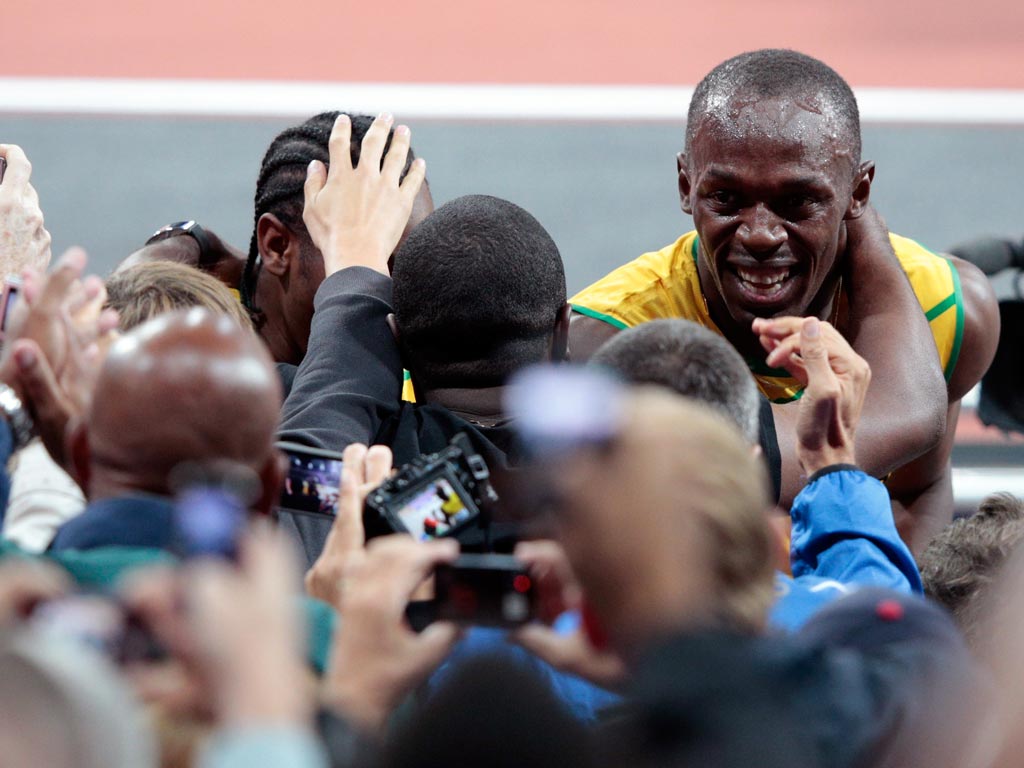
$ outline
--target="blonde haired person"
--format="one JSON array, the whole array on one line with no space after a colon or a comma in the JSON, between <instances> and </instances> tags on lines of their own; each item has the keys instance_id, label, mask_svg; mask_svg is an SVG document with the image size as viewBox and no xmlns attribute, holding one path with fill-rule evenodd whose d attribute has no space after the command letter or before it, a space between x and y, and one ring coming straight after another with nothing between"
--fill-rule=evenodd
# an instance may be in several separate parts
<instances>
[{"instance_id":1,"label":"blonde haired person","mask_svg":"<svg viewBox=\"0 0 1024 768\"><path fill-rule=\"evenodd\" d=\"M107 297L106 306L119 312L121 330L126 331L157 315L176 309L200 306L231 317L242 327L251 330L253 326L250 317L228 288L216 278L193 267L173 262L159 261L138 264L116 272L106 281Z\"/></svg>"}]
</instances>

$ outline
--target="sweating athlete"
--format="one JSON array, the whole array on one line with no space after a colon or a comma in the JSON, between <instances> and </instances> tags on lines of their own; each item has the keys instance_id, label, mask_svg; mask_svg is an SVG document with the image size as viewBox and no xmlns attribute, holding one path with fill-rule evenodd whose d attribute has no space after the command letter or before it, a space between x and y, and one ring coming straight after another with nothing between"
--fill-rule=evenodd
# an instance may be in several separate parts
<instances>
[{"instance_id":1,"label":"sweating athlete","mask_svg":"<svg viewBox=\"0 0 1024 768\"><path fill-rule=\"evenodd\" d=\"M875 164L862 160L859 113L852 89L835 71L816 59L787 50L763 50L740 55L716 67L696 88L689 110L685 147L676 160L682 211L692 215L696 229L660 251L646 253L574 296L571 348L574 359L585 359L618 330L660 317L685 317L723 334L744 356L773 412L782 460L781 504L787 507L802 483L794 451L795 402L803 392L802 384L778 366L792 352L799 317L814 315L825 321L824 333L841 333L870 364L874 375L858 433L857 454L865 470L887 479L900 532L916 552L951 519L953 506L949 458L962 396L979 380L993 358L998 338L998 310L989 283L976 268L960 259L939 257L912 240L887 233L884 223L868 204Z\"/></svg>"}]
</instances>

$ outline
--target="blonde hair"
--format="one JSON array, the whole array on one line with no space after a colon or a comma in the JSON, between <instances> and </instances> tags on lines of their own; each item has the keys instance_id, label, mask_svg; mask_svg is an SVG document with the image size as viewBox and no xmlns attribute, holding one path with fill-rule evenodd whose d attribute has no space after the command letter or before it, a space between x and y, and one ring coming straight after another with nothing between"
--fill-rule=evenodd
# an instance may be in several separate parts
<instances>
[{"instance_id":1,"label":"blonde hair","mask_svg":"<svg viewBox=\"0 0 1024 768\"><path fill-rule=\"evenodd\" d=\"M707 405L654 387L640 387L630 396L625 415L621 446L628 451L636 451L658 463L664 490L679 515L695 515L709 544L710 580L717 595L719 616L738 631L762 632L774 597L773 544L766 514L770 506L767 472L762 459L755 455L737 427Z\"/></svg>"},{"instance_id":2,"label":"blonde hair","mask_svg":"<svg viewBox=\"0 0 1024 768\"><path fill-rule=\"evenodd\" d=\"M153 261L139 264L117 272L106 280L107 299L106 306L119 312L121 330L126 331L158 315L177 309L199 306L232 318L244 329L253 330L252 320L230 289L216 278L193 267L169 261Z\"/></svg>"}]
</instances>

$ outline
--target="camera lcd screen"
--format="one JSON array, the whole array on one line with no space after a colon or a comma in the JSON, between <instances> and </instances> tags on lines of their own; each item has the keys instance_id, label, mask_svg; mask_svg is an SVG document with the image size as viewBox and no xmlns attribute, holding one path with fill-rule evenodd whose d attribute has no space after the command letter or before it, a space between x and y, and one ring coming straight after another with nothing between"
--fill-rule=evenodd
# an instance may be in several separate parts
<instances>
[{"instance_id":1,"label":"camera lcd screen","mask_svg":"<svg viewBox=\"0 0 1024 768\"><path fill-rule=\"evenodd\" d=\"M411 496L403 500L396 514L403 526L418 540L427 540L447 535L455 528L471 518L476 510L467 506L452 480L442 475L435 478Z\"/></svg>"},{"instance_id":2,"label":"camera lcd screen","mask_svg":"<svg viewBox=\"0 0 1024 768\"><path fill-rule=\"evenodd\" d=\"M336 515L342 468L341 456L321 455L315 452L290 447L285 449L288 456L289 467L280 499L280 506L289 510L322 514L331 516Z\"/></svg>"}]
</instances>

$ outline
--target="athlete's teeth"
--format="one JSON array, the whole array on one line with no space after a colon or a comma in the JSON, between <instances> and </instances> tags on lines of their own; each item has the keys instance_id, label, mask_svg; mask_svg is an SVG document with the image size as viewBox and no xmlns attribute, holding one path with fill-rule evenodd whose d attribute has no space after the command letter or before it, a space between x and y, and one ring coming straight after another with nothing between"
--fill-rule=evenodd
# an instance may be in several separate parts
<instances>
[{"instance_id":1,"label":"athlete's teeth","mask_svg":"<svg viewBox=\"0 0 1024 768\"><path fill-rule=\"evenodd\" d=\"M773 275L767 275L748 272L742 269L738 271L739 276L746 282L762 286L772 286L782 282L788 277L789 273L788 269L783 270Z\"/></svg>"}]
</instances>

